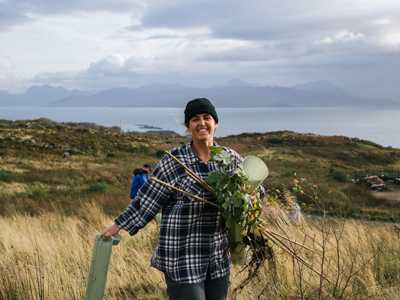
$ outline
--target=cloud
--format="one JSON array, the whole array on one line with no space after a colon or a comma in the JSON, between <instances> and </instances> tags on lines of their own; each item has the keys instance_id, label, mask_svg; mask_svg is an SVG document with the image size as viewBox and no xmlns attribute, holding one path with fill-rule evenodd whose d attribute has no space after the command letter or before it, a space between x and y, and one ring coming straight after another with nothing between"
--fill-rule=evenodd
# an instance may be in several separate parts
<instances>
[{"instance_id":1,"label":"cloud","mask_svg":"<svg viewBox=\"0 0 400 300\"><path fill-rule=\"evenodd\" d=\"M400 49L400 30L398 31L390 31L384 34L383 38L382 39L382 43L384 47L388 47L392 49Z\"/></svg>"},{"instance_id":2,"label":"cloud","mask_svg":"<svg viewBox=\"0 0 400 300\"><path fill-rule=\"evenodd\" d=\"M12 9L11 8L6 6L5 2L0 2L0 31L4 30L14 25L19 24L30 21L32 19L31 18L23 14L22 14L16 10Z\"/></svg>"},{"instance_id":3,"label":"cloud","mask_svg":"<svg viewBox=\"0 0 400 300\"><path fill-rule=\"evenodd\" d=\"M90 65L87 72L101 74L115 74L121 71L125 66L125 58L121 55L115 54L117 55L112 55L91 64Z\"/></svg>"},{"instance_id":4,"label":"cloud","mask_svg":"<svg viewBox=\"0 0 400 300\"><path fill-rule=\"evenodd\" d=\"M260 1L253 0L245 1L236 1L226 0L214 1L210 0L200 1L179 0L177 1L162 1L146 7L138 25L130 29L134 31L138 30L159 29L177 31L190 28L208 28L209 34L208 39L214 41L225 41L229 47L212 47L200 53L195 59L202 62L225 63L244 63L263 62L272 65L307 64L351 64L354 58L354 64L359 63L361 57L365 58L371 53L380 53L384 56L390 46L397 45L397 34L389 34L390 27L394 28L399 26L393 20L400 19L400 3L396 0L383 0L379 2L358 0L351 1L343 0L331 1L329 7L319 0L301 1L280 0ZM197 44L188 37L187 44Z\"/></svg>"},{"instance_id":5,"label":"cloud","mask_svg":"<svg viewBox=\"0 0 400 300\"><path fill-rule=\"evenodd\" d=\"M376 19L381 18L382 14L399 10L400 6L397 0L383 0L378 3L355 0L351 2L344 0L331 1L329 6L319 0L301 1L279 0L259 1L255 0L243 1L221 0L217 1L209 0L199 1L181 0L179 1L164 1L149 5L144 9L140 24L141 28L171 28L208 27L215 37L254 40L270 40L309 36L323 32L328 33L336 30L340 27L350 28L368 23L368 19L372 16Z\"/></svg>"},{"instance_id":6,"label":"cloud","mask_svg":"<svg viewBox=\"0 0 400 300\"><path fill-rule=\"evenodd\" d=\"M319 44L330 44L341 43L352 42L360 40L364 38L366 36L362 33L358 32L352 32L347 30L343 30L338 32L334 35L325 37L317 42Z\"/></svg>"},{"instance_id":7,"label":"cloud","mask_svg":"<svg viewBox=\"0 0 400 300\"><path fill-rule=\"evenodd\" d=\"M138 0L121 0L117 1L101 0L91 1L93 0L62 0L58 1L46 0L22 0L4 1L0 1L0 30L5 30L15 25L34 20L36 16L49 15L63 15L81 12L97 12L102 11L118 13L125 13L131 11L133 15L136 10L141 10L143 6L142 2Z\"/></svg>"},{"instance_id":8,"label":"cloud","mask_svg":"<svg viewBox=\"0 0 400 300\"><path fill-rule=\"evenodd\" d=\"M41 73L28 81L24 81L25 86L46 84L94 91L118 87L136 87L148 84L158 83L163 84L180 84L190 86L206 87L223 83L232 78L240 78L255 84L288 86L303 82L325 79L345 88L356 95L371 97L400 97L400 92L397 82L397 71L400 67L397 53L393 52L383 56L378 52L355 53L351 55L322 55L318 52L290 58L288 49L287 57L270 59L262 56L262 49L252 48L253 53L248 56L249 60L242 60L234 63L228 60L214 61L196 61L179 64L165 59L154 68L153 61L140 59L135 56L124 56L120 54L114 54L92 62L89 67L77 72L61 72ZM249 59L258 53L260 60L256 61ZM245 50L238 47L238 53Z\"/></svg>"},{"instance_id":9,"label":"cloud","mask_svg":"<svg viewBox=\"0 0 400 300\"><path fill-rule=\"evenodd\" d=\"M321 0L296 1L288 0L249 1L235 0L123 0L119 1L101 0L97 1L87 0L56 1L44 0L22 0L8 1L0 0L0 42L3 46L2 53L12 57L15 64L15 74L33 78L25 84L56 84L87 89L99 89L117 86L134 86L155 82L170 83L177 82L190 85L203 86L215 84L237 77L249 81L264 84L287 85L310 80L326 79L360 88L359 81L376 87L376 93L384 92L394 73L388 70L395 65L395 56L400 51L400 2L396 0L367 1L363 0L331 0L329 6ZM27 53L27 48L35 50ZM380 77L374 79L379 72Z\"/></svg>"},{"instance_id":10,"label":"cloud","mask_svg":"<svg viewBox=\"0 0 400 300\"><path fill-rule=\"evenodd\" d=\"M304 56L309 55L313 50L307 47L302 47L293 42L289 41L256 42L252 41L253 42L243 43L225 50L217 49L203 54L199 59L200 61L223 62L261 62L259 61L267 62L271 64L280 64L284 62Z\"/></svg>"},{"instance_id":11,"label":"cloud","mask_svg":"<svg viewBox=\"0 0 400 300\"><path fill-rule=\"evenodd\" d=\"M117 1L101 0L91 1L93 0L62 0L58 1L48 0L15 0L11 1L7 1L1 4L6 6L6 7L18 9L26 13L43 14L65 14L80 11L109 11L120 12L136 8L140 5L140 1L132 0L121 0Z\"/></svg>"},{"instance_id":12,"label":"cloud","mask_svg":"<svg viewBox=\"0 0 400 300\"><path fill-rule=\"evenodd\" d=\"M393 24L393 21L389 18L378 18L380 19L376 19L372 21L371 22L372 25L383 26Z\"/></svg>"}]
</instances>

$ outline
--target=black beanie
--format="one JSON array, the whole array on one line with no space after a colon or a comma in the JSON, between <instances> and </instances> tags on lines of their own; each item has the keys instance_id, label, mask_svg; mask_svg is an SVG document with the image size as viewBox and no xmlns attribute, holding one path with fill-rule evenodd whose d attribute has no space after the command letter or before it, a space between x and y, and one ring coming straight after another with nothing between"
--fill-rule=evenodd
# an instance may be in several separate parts
<instances>
[{"instance_id":1,"label":"black beanie","mask_svg":"<svg viewBox=\"0 0 400 300\"><path fill-rule=\"evenodd\" d=\"M185 123L187 126L191 118L198 114L204 113L208 113L212 116L216 123L218 123L218 116L214 106L211 102L211 101L206 98L195 98L197 99L190 100L187 104L184 112L185 116Z\"/></svg>"}]
</instances>

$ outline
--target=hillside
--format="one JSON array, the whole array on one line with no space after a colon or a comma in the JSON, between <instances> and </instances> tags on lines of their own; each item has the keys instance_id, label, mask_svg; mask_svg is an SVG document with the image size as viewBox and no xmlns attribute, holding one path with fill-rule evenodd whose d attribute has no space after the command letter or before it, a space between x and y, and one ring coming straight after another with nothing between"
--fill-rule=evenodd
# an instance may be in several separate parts
<instances>
[{"instance_id":1,"label":"hillside","mask_svg":"<svg viewBox=\"0 0 400 300\"><path fill-rule=\"evenodd\" d=\"M166 150L188 141L186 137L173 134L122 132L118 127L108 128L88 123L58 123L45 119L28 121L0 121L0 214L5 215L13 211L35 214L61 207L66 214L71 214L89 200L95 200L109 213L114 214L128 204L128 194L131 171L145 162L156 163ZM353 183L351 179L369 174L400 174L400 149L386 148L368 141L340 136L327 136L281 131L256 134L244 134L217 139L219 143L233 148L243 155L254 154L262 158L270 168L271 174L267 180L266 185L271 194L288 190L292 191L295 184L302 187L295 193L304 210L309 213L318 214L325 212L331 215L389 221L400 221L400 201L386 199L372 192L364 185Z\"/></svg>"}]
</instances>

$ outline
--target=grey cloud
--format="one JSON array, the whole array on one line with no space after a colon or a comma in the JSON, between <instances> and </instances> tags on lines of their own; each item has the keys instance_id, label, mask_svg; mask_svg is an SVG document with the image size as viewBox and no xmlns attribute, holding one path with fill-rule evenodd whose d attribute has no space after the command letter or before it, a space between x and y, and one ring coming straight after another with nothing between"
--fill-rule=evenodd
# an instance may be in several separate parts
<instances>
[{"instance_id":1,"label":"grey cloud","mask_svg":"<svg viewBox=\"0 0 400 300\"><path fill-rule=\"evenodd\" d=\"M152 6L147 7L141 19L141 23L140 27L161 27L176 28L202 26L206 24L214 23L221 19L220 14L226 1L211 1L207 0L202 2L196 1L172 1Z\"/></svg>"},{"instance_id":2,"label":"grey cloud","mask_svg":"<svg viewBox=\"0 0 400 300\"><path fill-rule=\"evenodd\" d=\"M206 74L195 75L179 72L170 72L158 73L154 72L142 73L126 70L113 73L94 73L96 72L86 70L76 74L60 73L55 73L41 74L32 78L29 82L25 82L26 86L37 85L47 85L62 86L71 89L77 89L97 91L111 88L122 87L128 87L132 88L152 84L174 84L179 83L190 86L199 87L211 86L217 82L222 82L220 75Z\"/></svg>"},{"instance_id":3,"label":"grey cloud","mask_svg":"<svg viewBox=\"0 0 400 300\"><path fill-rule=\"evenodd\" d=\"M9 7L7 7L5 3L0 3L0 31L5 29L16 24L17 24L29 21L31 19L23 14L22 14L18 11Z\"/></svg>"},{"instance_id":4,"label":"grey cloud","mask_svg":"<svg viewBox=\"0 0 400 300\"><path fill-rule=\"evenodd\" d=\"M389 6L383 3L380 10L363 10L352 7L356 1L340 0L330 1L329 5L319 0L297 1L290 0L250 1L214 0L195 1L185 0L147 1L144 6L135 1L94 1L86 0L58 1L40 0L27 1L16 0L14 6L9 6L6 15L10 21L0 17L0 31L2 24L15 24L18 16L24 18L28 12L40 14L68 13L78 11L108 10L117 12L122 11L129 11L137 15L143 13L140 24L130 27L134 31L141 31L148 34L148 39L166 39L183 38L188 54L185 72L180 73L173 68L171 64L162 70L158 61L138 68L135 61L120 64L106 59L95 62L86 70L78 74L43 74L35 78L36 83L54 83L66 86L95 89L119 86L134 86L154 82L170 83L179 82L186 84L205 85L221 82L236 77L265 84L279 84L286 85L311 80L328 79L357 93L374 94L381 96L400 95L400 88L396 82L399 57L378 46L376 42L388 26L396 27L400 18L400 3ZM349 39L337 40L330 44L317 42L333 36L342 29L355 34L361 34L363 38L353 40ZM178 29L205 27L210 30L200 37L192 33L182 34ZM227 39L242 40L246 43L232 43L230 47L214 47L212 42L218 40L220 46ZM378 25L372 21L384 18L392 20L390 25ZM146 31L153 28L166 28L174 30L168 31ZM197 57L198 61L190 61L191 56ZM5 4L0 5L1 12Z\"/></svg>"},{"instance_id":5,"label":"grey cloud","mask_svg":"<svg viewBox=\"0 0 400 300\"><path fill-rule=\"evenodd\" d=\"M283 59L275 61L245 61L234 64L222 61L218 64L205 62L195 62L184 72L166 70L157 72L149 70L142 72L134 68L134 64L128 59L121 65L112 63L112 59L107 58L93 63L89 68L78 73L51 73L38 75L30 81L27 85L42 84L59 85L71 89L76 88L90 90L99 90L116 87L136 87L147 84L156 83L172 84L179 83L184 85L205 87L219 84L235 77L263 85L294 85L298 83L324 79L345 88L355 95L381 98L386 97L400 100L400 89L397 81L400 64L399 53L393 53L383 56L378 53L366 52L361 55L356 54L331 57L319 54L311 56L304 55L295 59Z\"/></svg>"},{"instance_id":6,"label":"grey cloud","mask_svg":"<svg viewBox=\"0 0 400 300\"><path fill-rule=\"evenodd\" d=\"M321 44L312 40L305 42L301 39L286 40L269 42L267 41L259 41L246 46L235 47L230 49L209 51L208 53L204 54L199 57L199 61L220 62L269 62L281 65L283 61L289 64L297 64L301 61L308 61L314 64L330 62L338 62L364 56L362 55L373 53L381 53L382 49L373 45L370 41L359 38L353 41L342 41L330 44Z\"/></svg>"},{"instance_id":7,"label":"grey cloud","mask_svg":"<svg viewBox=\"0 0 400 300\"><path fill-rule=\"evenodd\" d=\"M333 2L328 6L320 1L294 1L282 0L258 1L254 0L244 1L232 1L226 0L214 1L210 0L202 1L193 1L183 0L181 1L170 1L163 5L150 6L145 10L141 20L141 28L180 28L204 26L209 28L215 37L251 40L271 40L304 37L316 37L322 33L326 33L343 28L357 29L373 16L380 17L380 13L357 11L351 14L340 14L345 12L348 5L342 0ZM331 6L337 7L332 9Z\"/></svg>"},{"instance_id":8,"label":"grey cloud","mask_svg":"<svg viewBox=\"0 0 400 300\"><path fill-rule=\"evenodd\" d=\"M321 74L322 72L327 78L340 83L344 87L362 96L375 97L385 97L392 98L396 100L400 100L400 89L398 83L398 71L400 67L400 55L397 53L389 53L383 56L378 53L371 53L358 56L356 55L347 58L347 63L337 64L332 63L313 67Z\"/></svg>"},{"instance_id":9,"label":"grey cloud","mask_svg":"<svg viewBox=\"0 0 400 300\"><path fill-rule=\"evenodd\" d=\"M58 1L46 0L14 0L11 5L26 12L30 12L42 14L56 14L61 13L61 14L73 12L78 11L114 11L118 12L125 11L128 9L131 9L137 5L138 1L130 0L121 0L117 1L107 0L98 0L94 1L90 0L62 0Z\"/></svg>"},{"instance_id":10,"label":"grey cloud","mask_svg":"<svg viewBox=\"0 0 400 300\"><path fill-rule=\"evenodd\" d=\"M245 46L241 46L225 50L211 51L207 54L202 55L199 57L199 61L222 62L258 62L262 61L267 62L280 61L283 59L291 59L312 54L314 49L305 47L301 47L296 43L292 41L276 41L274 42L260 42Z\"/></svg>"},{"instance_id":11,"label":"grey cloud","mask_svg":"<svg viewBox=\"0 0 400 300\"><path fill-rule=\"evenodd\" d=\"M94 1L90 0L62 0L58 1L48 0L14 0L10 1L0 2L0 30L5 30L14 25L31 20L30 15L33 14L43 15L62 14L67 14L77 12L90 12L99 11L122 12L141 10L142 4L140 0L122 0L118 1L106 0L98 0Z\"/></svg>"},{"instance_id":12,"label":"grey cloud","mask_svg":"<svg viewBox=\"0 0 400 300\"><path fill-rule=\"evenodd\" d=\"M93 74L112 75L118 75L125 67L123 59L116 56L110 56L93 63L90 65L86 72L89 73Z\"/></svg>"}]
</instances>

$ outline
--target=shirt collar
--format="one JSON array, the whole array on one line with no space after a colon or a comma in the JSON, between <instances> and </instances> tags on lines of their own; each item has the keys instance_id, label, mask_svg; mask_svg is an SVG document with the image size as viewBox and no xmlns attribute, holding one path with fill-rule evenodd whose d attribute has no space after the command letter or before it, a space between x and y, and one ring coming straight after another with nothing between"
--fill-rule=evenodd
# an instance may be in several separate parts
<instances>
[{"instance_id":1,"label":"shirt collar","mask_svg":"<svg viewBox=\"0 0 400 300\"><path fill-rule=\"evenodd\" d=\"M203 163L195 153L192 148L192 140L185 145L187 156L188 161L190 164L199 163ZM214 141L213 146L220 146L219 144Z\"/></svg>"}]
</instances>

